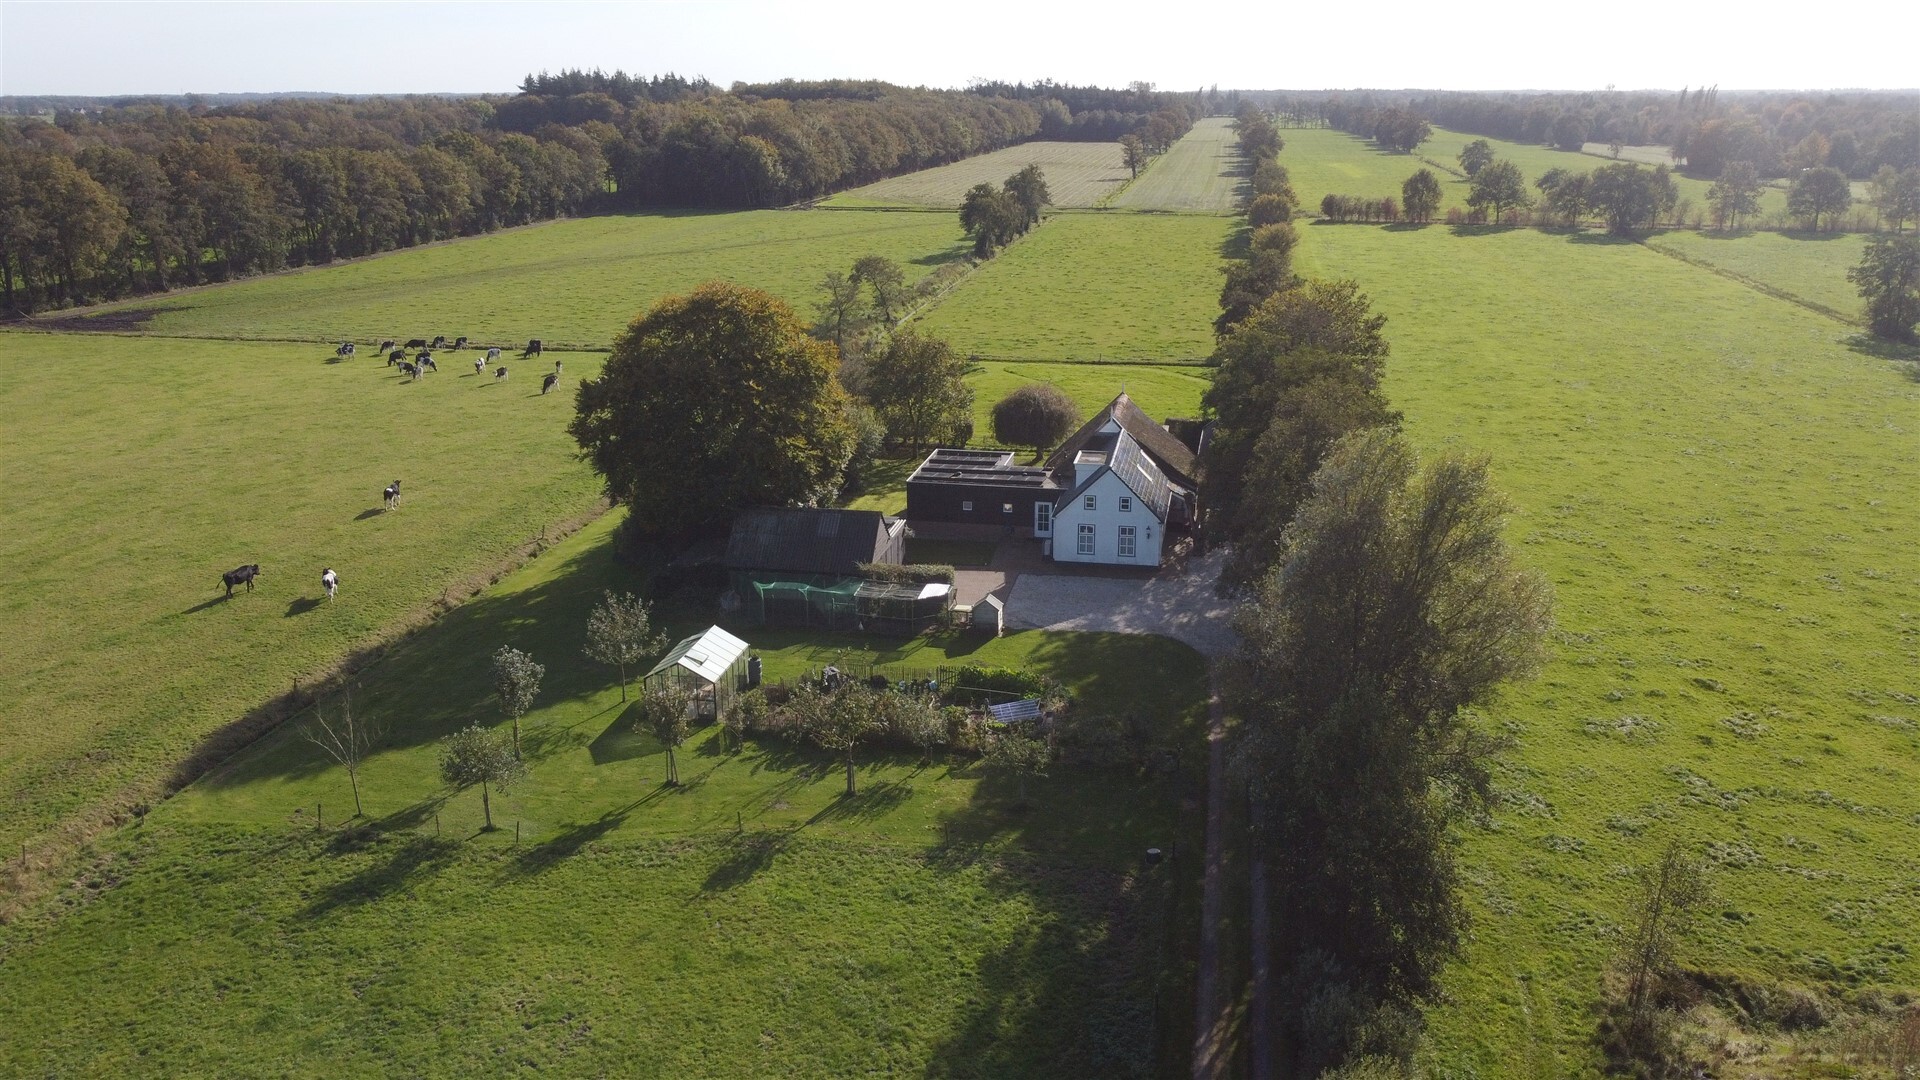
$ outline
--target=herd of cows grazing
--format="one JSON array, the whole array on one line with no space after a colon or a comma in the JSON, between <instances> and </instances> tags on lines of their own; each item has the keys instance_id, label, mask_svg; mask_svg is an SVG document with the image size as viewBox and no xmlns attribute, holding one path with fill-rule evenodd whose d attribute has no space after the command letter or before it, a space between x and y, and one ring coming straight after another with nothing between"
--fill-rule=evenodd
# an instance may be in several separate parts
<instances>
[{"instance_id":1,"label":"herd of cows grazing","mask_svg":"<svg viewBox=\"0 0 1920 1080\"><path fill-rule=\"evenodd\" d=\"M443 335L432 339L416 338L399 345L394 338L379 342L378 351L386 352L387 367L396 367L411 381L418 381L426 371L438 372L432 349L462 350L468 347L469 339L463 335L450 341ZM261 574L261 566L255 562L222 573L221 582L225 589L225 599L231 599L234 589L242 585L251 593L255 579ZM476 376L483 376L489 364L497 362L503 354L501 347L488 347L474 362ZM392 511L399 506L401 481L397 478L383 490L383 511ZM339 577L332 568L323 568L320 579L327 598L332 601L338 589ZM556 358L553 371L543 377L541 392L544 396L557 386L562 373L562 361ZM357 344L352 341L343 341L334 349L337 360L353 359L357 354ZM529 341L518 357L523 359L543 355L543 342L536 338ZM499 364L494 370L495 380L506 380L509 368ZM408 350L415 350L410 360Z\"/></svg>"}]
</instances>

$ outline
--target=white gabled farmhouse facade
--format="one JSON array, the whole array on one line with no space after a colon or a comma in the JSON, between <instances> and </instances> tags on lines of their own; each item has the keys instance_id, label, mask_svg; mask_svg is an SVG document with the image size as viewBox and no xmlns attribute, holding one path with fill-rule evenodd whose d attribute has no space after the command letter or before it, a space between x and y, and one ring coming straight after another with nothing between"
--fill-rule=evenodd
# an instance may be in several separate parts
<instances>
[{"instance_id":1,"label":"white gabled farmhouse facade","mask_svg":"<svg viewBox=\"0 0 1920 1080\"><path fill-rule=\"evenodd\" d=\"M1158 566L1176 493L1167 477L1122 425L1110 418L1073 453L1071 480L1061 479L1068 490L1055 501L1051 521L1051 557L1058 562L1145 566Z\"/></svg>"}]
</instances>

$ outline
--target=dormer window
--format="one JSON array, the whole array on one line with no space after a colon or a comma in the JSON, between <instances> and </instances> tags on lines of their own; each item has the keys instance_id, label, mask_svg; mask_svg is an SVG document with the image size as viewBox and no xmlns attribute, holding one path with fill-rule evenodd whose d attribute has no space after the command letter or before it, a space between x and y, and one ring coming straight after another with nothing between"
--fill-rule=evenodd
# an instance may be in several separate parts
<instances>
[{"instance_id":1,"label":"dormer window","mask_svg":"<svg viewBox=\"0 0 1920 1080\"><path fill-rule=\"evenodd\" d=\"M1129 497L1120 497L1118 505L1119 512L1128 513L1132 511L1132 499Z\"/></svg>"},{"instance_id":2,"label":"dormer window","mask_svg":"<svg viewBox=\"0 0 1920 1080\"><path fill-rule=\"evenodd\" d=\"M1084 497L1083 504L1084 510L1093 511L1097 509L1097 495L1089 494Z\"/></svg>"}]
</instances>

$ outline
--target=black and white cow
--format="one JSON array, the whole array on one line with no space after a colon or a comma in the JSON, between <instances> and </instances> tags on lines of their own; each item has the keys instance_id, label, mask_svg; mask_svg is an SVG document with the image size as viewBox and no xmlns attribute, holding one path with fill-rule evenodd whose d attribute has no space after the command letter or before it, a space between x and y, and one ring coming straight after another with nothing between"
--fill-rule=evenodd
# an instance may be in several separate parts
<instances>
[{"instance_id":1,"label":"black and white cow","mask_svg":"<svg viewBox=\"0 0 1920 1080\"><path fill-rule=\"evenodd\" d=\"M498 380L507 378L508 374L508 367L502 366L496 369L494 378Z\"/></svg>"},{"instance_id":2,"label":"black and white cow","mask_svg":"<svg viewBox=\"0 0 1920 1080\"><path fill-rule=\"evenodd\" d=\"M379 348L383 351L389 351L395 348L395 341L392 339L386 339L381 342Z\"/></svg>"},{"instance_id":3,"label":"black and white cow","mask_svg":"<svg viewBox=\"0 0 1920 1080\"><path fill-rule=\"evenodd\" d=\"M223 573L222 580L226 590L226 598L230 598L235 587L244 584L249 594L253 589L254 579L262 572L259 564L248 564Z\"/></svg>"},{"instance_id":4,"label":"black and white cow","mask_svg":"<svg viewBox=\"0 0 1920 1080\"><path fill-rule=\"evenodd\" d=\"M400 481L397 479L384 489L383 493L385 509L390 510L398 506L401 500Z\"/></svg>"},{"instance_id":5,"label":"black and white cow","mask_svg":"<svg viewBox=\"0 0 1920 1080\"><path fill-rule=\"evenodd\" d=\"M558 373L549 373L544 377L541 392L542 396L546 394L557 385L560 377Z\"/></svg>"},{"instance_id":6,"label":"black and white cow","mask_svg":"<svg viewBox=\"0 0 1920 1080\"><path fill-rule=\"evenodd\" d=\"M387 364L391 367L405 360L407 354L404 349L394 349L388 353Z\"/></svg>"},{"instance_id":7,"label":"black and white cow","mask_svg":"<svg viewBox=\"0 0 1920 1080\"><path fill-rule=\"evenodd\" d=\"M498 361L501 355L502 351L499 347L490 347L487 351L485 357L486 361Z\"/></svg>"},{"instance_id":8,"label":"black and white cow","mask_svg":"<svg viewBox=\"0 0 1920 1080\"><path fill-rule=\"evenodd\" d=\"M329 601L333 600L338 587L338 575L330 568L324 568L321 577L321 583Z\"/></svg>"},{"instance_id":9,"label":"black and white cow","mask_svg":"<svg viewBox=\"0 0 1920 1080\"><path fill-rule=\"evenodd\" d=\"M466 347L469 340L467 336L459 336L454 341L451 347L456 350L462 349Z\"/></svg>"},{"instance_id":10,"label":"black and white cow","mask_svg":"<svg viewBox=\"0 0 1920 1080\"><path fill-rule=\"evenodd\" d=\"M414 359L419 369L430 370L437 372L437 364L431 354L427 352L422 352Z\"/></svg>"},{"instance_id":11,"label":"black and white cow","mask_svg":"<svg viewBox=\"0 0 1920 1080\"><path fill-rule=\"evenodd\" d=\"M354 356L356 351L356 347L354 343L350 341L341 343L336 350L336 356L343 358L350 358Z\"/></svg>"},{"instance_id":12,"label":"black and white cow","mask_svg":"<svg viewBox=\"0 0 1920 1080\"><path fill-rule=\"evenodd\" d=\"M430 347L436 349L445 347L447 343L447 338L443 335L436 335L433 340Z\"/></svg>"},{"instance_id":13,"label":"black and white cow","mask_svg":"<svg viewBox=\"0 0 1920 1080\"><path fill-rule=\"evenodd\" d=\"M484 374L485 367L488 360L487 356L481 356L474 359L475 374L480 375Z\"/></svg>"}]
</instances>

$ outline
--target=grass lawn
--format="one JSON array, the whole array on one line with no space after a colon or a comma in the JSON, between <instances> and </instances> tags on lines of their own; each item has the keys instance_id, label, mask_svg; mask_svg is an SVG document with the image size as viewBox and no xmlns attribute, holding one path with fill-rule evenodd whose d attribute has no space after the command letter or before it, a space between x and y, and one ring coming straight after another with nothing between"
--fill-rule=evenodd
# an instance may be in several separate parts
<instances>
[{"instance_id":1,"label":"grass lawn","mask_svg":"<svg viewBox=\"0 0 1920 1080\"><path fill-rule=\"evenodd\" d=\"M921 564L941 564L959 567L979 567L989 565L998 545L989 542L911 538L906 543L906 562Z\"/></svg>"},{"instance_id":2,"label":"grass lawn","mask_svg":"<svg viewBox=\"0 0 1920 1080\"><path fill-rule=\"evenodd\" d=\"M455 360L415 384L375 359L330 364L331 350L317 347L17 333L0 338L0 472L15 481L0 527L0 674L7 706L0 709L0 846L13 851L65 817L123 790L150 790L204 735L401 622L422 617L438 597L461 588L558 520L590 512L600 489L565 433L571 394L539 395L536 380L476 379ZM255 590L222 602L221 572L251 562L264 568ZM343 580L338 601L325 603L317 577L329 565ZM382 513L380 491L396 477L404 481L402 508ZM568 357L567 384L598 371L598 357Z\"/></svg>"},{"instance_id":3,"label":"grass lawn","mask_svg":"<svg viewBox=\"0 0 1920 1080\"><path fill-rule=\"evenodd\" d=\"M955 218L948 214L752 212L615 215L563 221L382 256L344 265L248 280L221 287L127 302L90 317L55 319L62 325L220 338L369 341L466 335L477 341L506 345L537 337L552 346L605 347L631 320L660 298L717 277L762 288L781 296L810 319L817 284L828 271L845 271L863 254L878 253L901 262L911 280L970 253Z\"/></svg>"},{"instance_id":4,"label":"grass lawn","mask_svg":"<svg viewBox=\"0 0 1920 1080\"><path fill-rule=\"evenodd\" d=\"M1053 383L1075 400L1084 416L1090 416L1123 390L1154 419L1198 416L1200 396L1210 383L1211 369L1189 365L1148 365L1045 363L1012 363L995 361L983 363L968 380L975 390L975 445L990 447L993 443L991 413L993 405L1020 386L1036 381Z\"/></svg>"},{"instance_id":5,"label":"grass lawn","mask_svg":"<svg viewBox=\"0 0 1920 1080\"><path fill-rule=\"evenodd\" d=\"M1212 117L1200 119L1189 132L1153 162L1148 170L1112 201L1115 207L1126 209L1188 211L1230 213L1235 210L1246 180L1236 152L1235 135L1230 118Z\"/></svg>"},{"instance_id":6,"label":"grass lawn","mask_svg":"<svg viewBox=\"0 0 1920 1080\"><path fill-rule=\"evenodd\" d=\"M1595 1069L1591 1007L1629 895L1622 868L1652 858L1670 836L1698 845L1713 860L1718 898L1683 963L1762 979L1850 987L1920 988L1920 803L1920 701L1914 697L1919 606L1920 383L1896 364L1847 347L1848 332L1830 320L1636 245L1518 230L1482 233L1343 227L1303 230L1304 268L1358 279L1390 322L1389 394L1420 447L1484 450L1518 509L1509 530L1522 555L1555 582L1559 623L1549 667L1491 711L1489 722L1518 740L1499 775L1503 808L1460 852L1477 924L1466 958L1445 979L1449 1002L1430 1015L1434 1067L1444 1073L1563 1075Z\"/></svg>"},{"instance_id":7,"label":"grass lawn","mask_svg":"<svg viewBox=\"0 0 1920 1080\"><path fill-rule=\"evenodd\" d=\"M935 207L957 211L967 190L982 182L997 186L1031 163L1040 166L1048 182L1052 205L1063 208L1093 207L1129 179L1118 142L1060 142L1036 141L998 150L945 165L886 179L830 197L822 204L831 207Z\"/></svg>"},{"instance_id":8,"label":"grass lawn","mask_svg":"<svg viewBox=\"0 0 1920 1080\"><path fill-rule=\"evenodd\" d=\"M947 338L964 353L1007 359L1113 361L1196 360L1213 349L1211 323L1217 312L1220 257L1236 226L1233 219L1212 215L1058 214L976 270L965 283L919 320L927 331Z\"/></svg>"},{"instance_id":9,"label":"grass lawn","mask_svg":"<svg viewBox=\"0 0 1920 1080\"><path fill-rule=\"evenodd\" d=\"M315 803L336 827L352 803L345 775L285 728L109 840L96 870L41 911L0 930L0 1031L33 1031L33 1039L0 1037L0 1072L493 1073L525 1069L703 1076L881 1073L998 1076L1080 1067L1118 1076L1157 1075L1183 1052L1197 859L1141 875L1138 852L1150 845L1199 851L1199 724L1205 706L1203 661L1166 639L1097 634L954 635L899 641L744 629L776 681L828 662L906 672L965 662L1034 668L1064 680L1082 708L1154 717L1192 751L1179 779L1057 766L1023 805L1009 783L961 760L863 751L859 796L846 799L836 758L779 742L726 751L708 727L681 749L683 786L664 787L664 747L634 732L613 672L580 658L586 611L603 590L637 583L611 559L609 514L397 648L363 674L356 704L387 731L361 779L373 831L329 836L312 830ZM493 802L499 832L481 834L478 793L446 791L435 774L436 738L468 723L501 724L485 680L487 656L502 641L528 649L549 668L537 706L521 723L531 777ZM705 621L677 607L675 634Z\"/></svg>"},{"instance_id":10,"label":"grass lawn","mask_svg":"<svg viewBox=\"0 0 1920 1080\"><path fill-rule=\"evenodd\" d=\"M1867 238L1857 233L1792 233L1758 232L1729 234L1675 230L1658 234L1648 240L1649 246L1672 251L1777 289L1855 320L1861 320L1863 303L1854 286L1846 280L1846 271L1859 264Z\"/></svg>"}]
</instances>

